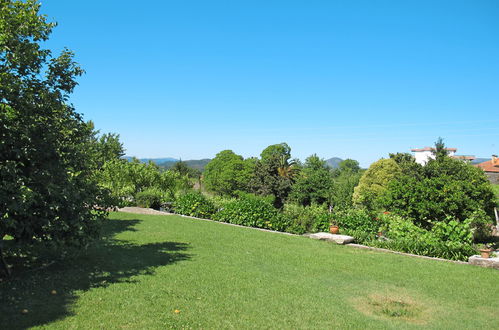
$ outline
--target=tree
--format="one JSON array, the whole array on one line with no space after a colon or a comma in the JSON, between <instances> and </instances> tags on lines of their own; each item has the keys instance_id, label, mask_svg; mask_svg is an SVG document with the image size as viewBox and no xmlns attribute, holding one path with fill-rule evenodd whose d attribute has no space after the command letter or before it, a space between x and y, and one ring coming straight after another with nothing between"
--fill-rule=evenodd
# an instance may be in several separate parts
<instances>
[{"instance_id":1,"label":"tree","mask_svg":"<svg viewBox=\"0 0 499 330\"><path fill-rule=\"evenodd\" d=\"M448 156L448 151L446 148L442 138L440 136L435 143L435 147L432 151L432 153L435 157L436 160L440 160L445 157Z\"/></svg>"},{"instance_id":2,"label":"tree","mask_svg":"<svg viewBox=\"0 0 499 330\"><path fill-rule=\"evenodd\" d=\"M49 241L55 244L70 244L84 246L97 235L100 222L106 217L107 200L105 192L96 182L97 149L92 125L87 124L68 102L68 98L77 84L76 78L84 72L73 59L73 53L66 49L57 57L52 56L51 51L42 47L56 23L47 22L45 16L39 15L40 4L33 0L21 1L4 1L0 2L0 249L3 238L9 234L17 243L28 243L36 240Z\"/></svg>"},{"instance_id":3,"label":"tree","mask_svg":"<svg viewBox=\"0 0 499 330\"><path fill-rule=\"evenodd\" d=\"M422 169L422 174L420 171L404 172L404 174L397 177L388 185L384 203L385 208L403 216L413 219L418 226L429 229L433 222L439 222L448 219L456 219L461 222L472 217L474 213L479 212L485 215L485 221L491 223L493 211L495 205L494 196L489 183L482 170L460 160L453 159L445 155L435 160L430 160Z\"/></svg>"},{"instance_id":4,"label":"tree","mask_svg":"<svg viewBox=\"0 0 499 330\"><path fill-rule=\"evenodd\" d=\"M290 199L295 201L303 206L307 206L313 203L318 204L322 204L327 201L333 187L333 180L332 175L324 159L320 159L317 155L312 155L306 159L304 166L292 187L290 195Z\"/></svg>"},{"instance_id":5,"label":"tree","mask_svg":"<svg viewBox=\"0 0 499 330\"><path fill-rule=\"evenodd\" d=\"M262 152L260 156L262 161L273 160L271 159L277 158L276 157L280 159L283 158L287 161L291 158L291 148L287 145L288 144L283 142L283 143L267 146Z\"/></svg>"},{"instance_id":6,"label":"tree","mask_svg":"<svg viewBox=\"0 0 499 330\"><path fill-rule=\"evenodd\" d=\"M294 178L294 171L291 171L291 163L289 163L291 156L291 148L285 143L271 145L264 149L261 154L261 159L256 162L254 170L254 174L250 182L250 187L253 192L259 195L267 196L271 195L275 197L274 202L274 207L281 208L291 189Z\"/></svg>"},{"instance_id":7,"label":"tree","mask_svg":"<svg viewBox=\"0 0 499 330\"><path fill-rule=\"evenodd\" d=\"M354 190L353 198L354 204L361 205L373 210L379 208L381 200L387 189L388 184L398 175L402 173L400 166L392 159L381 159L372 164L360 179L359 184Z\"/></svg>"},{"instance_id":8,"label":"tree","mask_svg":"<svg viewBox=\"0 0 499 330\"><path fill-rule=\"evenodd\" d=\"M248 182L249 182L254 170L254 163L251 159L246 160L241 156L236 154L231 150L224 150L217 154L215 158L210 161L207 165L204 174L204 182L207 189L221 195L235 196L237 191L248 191Z\"/></svg>"},{"instance_id":9,"label":"tree","mask_svg":"<svg viewBox=\"0 0 499 330\"><path fill-rule=\"evenodd\" d=\"M345 159L339 163L339 165L338 169L342 172L349 171L353 173L356 173L360 171L361 169L358 161L351 159Z\"/></svg>"},{"instance_id":10,"label":"tree","mask_svg":"<svg viewBox=\"0 0 499 330\"><path fill-rule=\"evenodd\" d=\"M336 210L345 210L351 208L353 205L352 196L353 198L354 189L359 183L360 178L362 174L362 171L357 161L349 159L340 162L338 169L333 170L334 181L334 185L329 198L329 204Z\"/></svg>"}]
</instances>

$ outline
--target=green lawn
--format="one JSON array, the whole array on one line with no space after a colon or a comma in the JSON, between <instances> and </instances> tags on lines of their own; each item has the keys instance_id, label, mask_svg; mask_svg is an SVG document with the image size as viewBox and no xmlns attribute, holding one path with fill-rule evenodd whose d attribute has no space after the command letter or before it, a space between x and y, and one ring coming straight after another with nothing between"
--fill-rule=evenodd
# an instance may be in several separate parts
<instances>
[{"instance_id":1,"label":"green lawn","mask_svg":"<svg viewBox=\"0 0 499 330\"><path fill-rule=\"evenodd\" d=\"M495 194L498 200L499 200L499 184L493 184L492 187Z\"/></svg>"},{"instance_id":2,"label":"green lawn","mask_svg":"<svg viewBox=\"0 0 499 330\"><path fill-rule=\"evenodd\" d=\"M265 232L175 216L146 216L113 212L105 228L107 237L89 250L84 256L70 262L58 263L38 271L18 272L13 280L0 282L0 329L35 327L60 328L257 328L416 328L423 326L434 328L473 328L490 329L499 327L499 272L495 270L358 249L300 237ZM22 314L21 309L28 309L28 314Z\"/></svg>"}]
</instances>

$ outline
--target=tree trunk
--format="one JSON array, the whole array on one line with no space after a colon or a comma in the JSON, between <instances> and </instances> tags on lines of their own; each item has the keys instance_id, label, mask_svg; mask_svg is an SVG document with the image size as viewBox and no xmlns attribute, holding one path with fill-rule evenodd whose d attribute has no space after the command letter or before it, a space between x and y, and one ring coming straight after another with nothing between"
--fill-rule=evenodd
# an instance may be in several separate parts
<instances>
[{"instance_id":1,"label":"tree trunk","mask_svg":"<svg viewBox=\"0 0 499 330\"><path fill-rule=\"evenodd\" d=\"M11 276L11 272L4 258L3 251L3 235L2 238L0 240L0 262L7 276L9 277Z\"/></svg>"}]
</instances>

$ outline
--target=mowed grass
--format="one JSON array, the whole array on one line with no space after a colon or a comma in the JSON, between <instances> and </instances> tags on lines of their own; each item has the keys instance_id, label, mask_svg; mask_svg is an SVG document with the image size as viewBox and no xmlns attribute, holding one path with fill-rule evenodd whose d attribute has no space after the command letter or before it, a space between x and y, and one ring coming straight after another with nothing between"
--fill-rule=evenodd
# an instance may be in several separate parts
<instances>
[{"instance_id":1,"label":"mowed grass","mask_svg":"<svg viewBox=\"0 0 499 330\"><path fill-rule=\"evenodd\" d=\"M153 216L113 213L105 227L106 237L79 258L35 271L19 273L11 280L0 282L0 329L10 329L31 327L100 329L107 328L332 328L467 328L490 329L499 327L499 271L471 266L358 249L300 237L266 232L176 216ZM22 314L21 309L28 309L28 314Z\"/></svg>"},{"instance_id":2,"label":"mowed grass","mask_svg":"<svg viewBox=\"0 0 499 330\"><path fill-rule=\"evenodd\" d=\"M492 188L495 194L496 198L496 199L498 202L499 204L499 184L494 184L493 183Z\"/></svg>"}]
</instances>

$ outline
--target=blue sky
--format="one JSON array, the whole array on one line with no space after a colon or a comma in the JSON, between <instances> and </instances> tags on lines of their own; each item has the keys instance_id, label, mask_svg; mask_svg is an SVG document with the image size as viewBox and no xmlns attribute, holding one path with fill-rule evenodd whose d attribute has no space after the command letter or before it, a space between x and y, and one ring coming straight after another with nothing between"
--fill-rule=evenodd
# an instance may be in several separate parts
<instances>
[{"instance_id":1,"label":"blue sky","mask_svg":"<svg viewBox=\"0 0 499 330\"><path fill-rule=\"evenodd\" d=\"M430 145L441 135L449 147L458 147L458 153L486 157L499 152L499 4L497 0L451 1L193 1L186 0L116 1L78 1L44 0L41 11L59 23L47 45L57 52L65 46L76 52L76 58L86 71L71 99L77 110L104 132L119 133L129 155L141 157L172 157L186 159L212 158L220 150L231 149L245 157L256 156L268 145L283 142L291 146L293 156L303 159L314 153L324 158L337 157L358 159L363 167L391 152L401 152Z\"/></svg>"}]
</instances>

